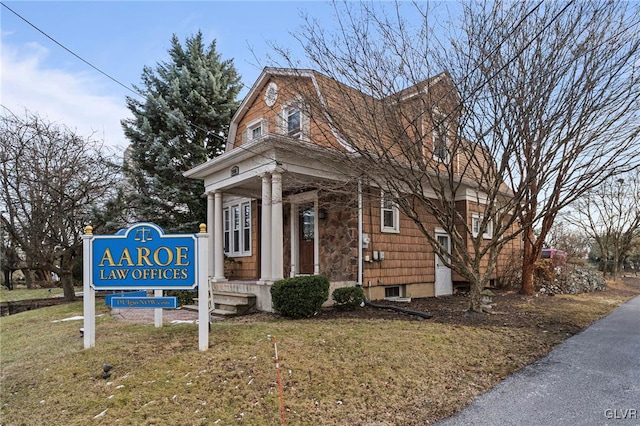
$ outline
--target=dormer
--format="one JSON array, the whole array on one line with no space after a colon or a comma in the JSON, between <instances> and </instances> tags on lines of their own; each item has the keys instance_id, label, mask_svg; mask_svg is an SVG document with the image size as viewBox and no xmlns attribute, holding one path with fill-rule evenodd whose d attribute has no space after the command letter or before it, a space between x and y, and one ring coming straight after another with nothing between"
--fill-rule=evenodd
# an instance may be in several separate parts
<instances>
[{"instance_id":1,"label":"dormer","mask_svg":"<svg viewBox=\"0 0 640 426\"><path fill-rule=\"evenodd\" d=\"M447 163L452 161L457 129L457 122L459 118L459 99L453 83L447 73L441 73L436 76L415 84L384 99L383 102L387 103L397 110L403 127L399 130L404 133L407 143L414 143L422 149L415 153L419 153L428 161L433 160L439 163Z\"/></svg>"},{"instance_id":2,"label":"dormer","mask_svg":"<svg viewBox=\"0 0 640 426\"><path fill-rule=\"evenodd\" d=\"M265 68L236 113L232 119L226 151L228 151L251 142L256 142L266 138L273 137L298 139L307 142L311 141L312 126L308 110L303 103L299 92L313 87L312 72L270 68Z\"/></svg>"}]
</instances>

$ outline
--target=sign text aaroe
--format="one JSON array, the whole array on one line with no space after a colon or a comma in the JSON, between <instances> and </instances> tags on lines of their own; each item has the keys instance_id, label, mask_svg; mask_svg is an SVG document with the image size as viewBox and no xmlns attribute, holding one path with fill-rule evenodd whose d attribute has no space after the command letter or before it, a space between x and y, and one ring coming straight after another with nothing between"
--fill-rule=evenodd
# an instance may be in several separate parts
<instances>
[{"instance_id":1,"label":"sign text aaroe","mask_svg":"<svg viewBox=\"0 0 640 426\"><path fill-rule=\"evenodd\" d=\"M91 240L92 262L91 266L92 288L99 289L193 289L197 284L197 270L196 239L195 235L184 234L176 235L165 235L161 228L151 223L138 223L113 235L101 236L97 235Z\"/></svg>"}]
</instances>

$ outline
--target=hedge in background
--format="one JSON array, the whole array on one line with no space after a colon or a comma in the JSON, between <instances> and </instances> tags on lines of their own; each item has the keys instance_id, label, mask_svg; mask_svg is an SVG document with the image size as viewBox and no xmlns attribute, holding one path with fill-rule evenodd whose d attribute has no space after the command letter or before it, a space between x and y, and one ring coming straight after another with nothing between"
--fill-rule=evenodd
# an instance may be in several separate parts
<instances>
[{"instance_id":1,"label":"hedge in background","mask_svg":"<svg viewBox=\"0 0 640 426\"><path fill-rule=\"evenodd\" d=\"M364 295L363 291L361 287L357 286L358 287L350 287L338 288L333 291L332 296L336 304L336 308L347 310L353 310L362 304L364 300Z\"/></svg>"},{"instance_id":2,"label":"hedge in background","mask_svg":"<svg viewBox=\"0 0 640 426\"><path fill-rule=\"evenodd\" d=\"M329 297L329 279L324 276L301 276L276 281L271 288L271 292L273 309L283 316L294 318L299 318L310 317L316 314L320 309L322 305Z\"/></svg>"},{"instance_id":3,"label":"hedge in background","mask_svg":"<svg viewBox=\"0 0 640 426\"><path fill-rule=\"evenodd\" d=\"M171 296L177 297L178 306L192 305L195 304L194 299L199 296L197 290L165 290L163 295L168 297Z\"/></svg>"}]
</instances>

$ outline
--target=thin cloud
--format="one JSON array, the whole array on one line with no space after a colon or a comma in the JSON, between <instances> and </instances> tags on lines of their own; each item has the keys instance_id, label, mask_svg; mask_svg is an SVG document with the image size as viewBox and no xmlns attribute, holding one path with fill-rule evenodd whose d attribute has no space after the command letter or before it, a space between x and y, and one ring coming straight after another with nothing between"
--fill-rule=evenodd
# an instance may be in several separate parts
<instances>
[{"instance_id":1,"label":"thin cloud","mask_svg":"<svg viewBox=\"0 0 640 426\"><path fill-rule=\"evenodd\" d=\"M31 43L18 47L3 43L1 55L0 103L16 114L21 114L25 109L32 113L36 113L43 118L66 126L81 136L104 141L105 144L118 150L123 150L127 143L120 125L120 120L131 115L125 104L125 96L115 89L112 94L107 91L105 83L99 75L93 75L89 72L73 73L58 69L46 67L45 63L49 52L45 47L36 43Z\"/></svg>"}]
</instances>

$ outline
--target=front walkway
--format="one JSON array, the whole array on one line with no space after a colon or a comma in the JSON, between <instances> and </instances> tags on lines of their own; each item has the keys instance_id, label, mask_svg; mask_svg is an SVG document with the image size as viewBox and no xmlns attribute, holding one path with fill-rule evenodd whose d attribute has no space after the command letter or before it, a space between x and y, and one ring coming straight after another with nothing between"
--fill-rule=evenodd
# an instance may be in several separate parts
<instances>
[{"instance_id":1,"label":"front walkway","mask_svg":"<svg viewBox=\"0 0 640 426\"><path fill-rule=\"evenodd\" d=\"M111 316L121 320L139 323L145 323L154 324L154 309L114 308L110 312ZM190 321L195 323L198 318L198 312L196 311L181 309L163 309L163 323L168 324L174 322L183 322Z\"/></svg>"},{"instance_id":2,"label":"front walkway","mask_svg":"<svg viewBox=\"0 0 640 426\"><path fill-rule=\"evenodd\" d=\"M606 317L596 322L581 333L571 337L545 357L524 368L478 398L458 415L436 424L443 426L460 425L616 425L640 425L640 295L615 310Z\"/></svg>"}]
</instances>

